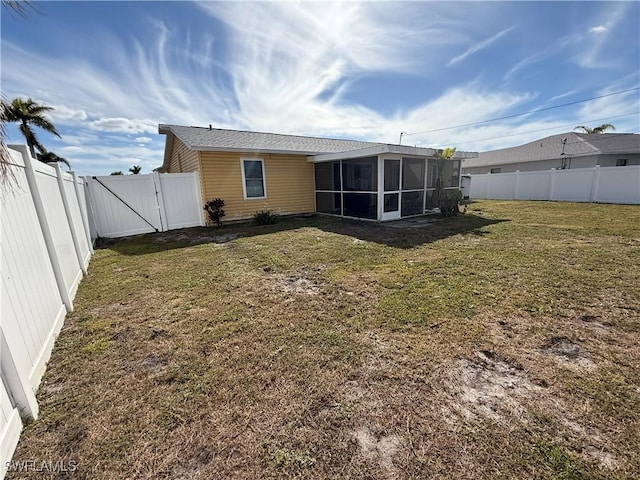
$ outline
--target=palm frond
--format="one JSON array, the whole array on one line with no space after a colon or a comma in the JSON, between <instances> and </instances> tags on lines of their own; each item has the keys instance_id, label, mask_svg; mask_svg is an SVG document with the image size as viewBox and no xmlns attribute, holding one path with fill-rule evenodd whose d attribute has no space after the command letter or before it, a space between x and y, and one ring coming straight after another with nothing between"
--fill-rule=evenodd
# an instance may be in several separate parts
<instances>
[{"instance_id":1,"label":"palm frond","mask_svg":"<svg viewBox=\"0 0 640 480\"><path fill-rule=\"evenodd\" d=\"M602 124L599 126L594 128L592 133L603 133L607 130L615 130L615 129L614 125L607 123L603 124Z\"/></svg>"},{"instance_id":2,"label":"palm frond","mask_svg":"<svg viewBox=\"0 0 640 480\"><path fill-rule=\"evenodd\" d=\"M32 1L28 0L2 0L2 6L7 7L12 15L16 14L23 18L27 18L30 11L34 11L38 12L38 10Z\"/></svg>"},{"instance_id":3,"label":"palm frond","mask_svg":"<svg viewBox=\"0 0 640 480\"><path fill-rule=\"evenodd\" d=\"M40 128L59 137L60 136L52 122L47 119L43 117L39 117L35 116L31 121L31 123Z\"/></svg>"},{"instance_id":4,"label":"palm frond","mask_svg":"<svg viewBox=\"0 0 640 480\"><path fill-rule=\"evenodd\" d=\"M61 157L54 153L43 149L43 152L37 155L38 160L44 163L57 163L55 162L63 163L70 169L71 167L69 162L65 158Z\"/></svg>"}]
</instances>

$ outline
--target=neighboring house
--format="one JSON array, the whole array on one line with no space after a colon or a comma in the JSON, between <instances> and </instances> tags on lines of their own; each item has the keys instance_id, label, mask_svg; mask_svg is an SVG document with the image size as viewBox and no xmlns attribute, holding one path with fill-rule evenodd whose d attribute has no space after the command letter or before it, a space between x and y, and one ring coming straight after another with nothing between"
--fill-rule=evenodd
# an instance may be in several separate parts
<instances>
[{"instance_id":1,"label":"neighboring house","mask_svg":"<svg viewBox=\"0 0 640 480\"><path fill-rule=\"evenodd\" d=\"M432 149L379 143L197 127L170 125L159 125L159 133L167 135L161 172L168 173L199 171L203 203L214 198L222 198L225 202L226 220L250 219L257 210L269 209L279 214L321 213L382 221L423 214L434 207L432 199L437 175L437 165L433 157L436 152ZM446 188L459 189L461 159L478 155L470 152L457 152L455 158L447 162L443 176Z\"/></svg>"},{"instance_id":2,"label":"neighboring house","mask_svg":"<svg viewBox=\"0 0 640 480\"><path fill-rule=\"evenodd\" d=\"M569 132L544 138L520 146L480 153L477 158L465 159L462 164L462 170L464 174L504 173L519 171L534 171L538 170L588 168L598 165L602 167L640 165L640 135L628 133L624 134L609 133L599 134L588 134Z\"/></svg>"}]
</instances>

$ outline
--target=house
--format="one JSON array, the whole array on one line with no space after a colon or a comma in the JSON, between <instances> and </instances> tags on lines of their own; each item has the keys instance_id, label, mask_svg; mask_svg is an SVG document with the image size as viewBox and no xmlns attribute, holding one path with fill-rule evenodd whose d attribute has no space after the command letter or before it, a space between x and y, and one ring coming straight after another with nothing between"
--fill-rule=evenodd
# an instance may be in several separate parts
<instances>
[{"instance_id":1,"label":"house","mask_svg":"<svg viewBox=\"0 0 640 480\"><path fill-rule=\"evenodd\" d=\"M199 171L202 203L214 198L222 198L225 202L226 220L236 220L251 218L255 212L266 209L282 215L310 213L318 213L382 221L423 214L433 208L433 194L438 173L433 149L369 142L209 128L160 124L158 133L166 135L166 139L162 172L169 173ZM446 189L458 189L460 184L460 161L478 154L467 152L457 152L456 157L447 162L442 175Z\"/></svg>"},{"instance_id":2,"label":"house","mask_svg":"<svg viewBox=\"0 0 640 480\"><path fill-rule=\"evenodd\" d=\"M628 133L618 134L614 133L594 134L587 134L571 132L551 136L519 146L480 153L477 158L465 159L462 164L463 174L505 173L519 171L531 171L557 169L569 169L594 167L598 165L602 167L640 165L640 135Z\"/></svg>"}]
</instances>

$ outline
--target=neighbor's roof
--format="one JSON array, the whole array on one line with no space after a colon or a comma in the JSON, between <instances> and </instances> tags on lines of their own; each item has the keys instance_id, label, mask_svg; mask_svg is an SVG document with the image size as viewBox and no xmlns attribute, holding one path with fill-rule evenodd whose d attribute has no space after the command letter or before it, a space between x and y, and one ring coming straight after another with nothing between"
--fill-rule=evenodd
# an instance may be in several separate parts
<instances>
[{"instance_id":1,"label":"neighbor's roof","mask_svg":"<svg viewBox=\"0 0 640 480\"><path fill-rule=\"evenodd\" d=\"M343 152L384 145L380 143L290 135L200 127L195 127L160 124L159 133L163 134L172 133L190 149L202 151L228 151L249 152L254 151L268 153L281 153L311 155L315 154Z\"/></svg>"},{"instance_id":2,"label":"neighbor's roof","mask_svg":"<svg viewBox=\"0 0 640 480\"><path fill-rule=\"evenodd\" d=\"M526 162L591 155L612 154L640 154L640 135L628 133L620 134L611 133L597 134L585 134L573 132L569 132L544 138L520 146L479 153L478 158L464 159L463 168ZM566 137L564 144L563 151L563 141Z\"/></svg>"}]
</instances>

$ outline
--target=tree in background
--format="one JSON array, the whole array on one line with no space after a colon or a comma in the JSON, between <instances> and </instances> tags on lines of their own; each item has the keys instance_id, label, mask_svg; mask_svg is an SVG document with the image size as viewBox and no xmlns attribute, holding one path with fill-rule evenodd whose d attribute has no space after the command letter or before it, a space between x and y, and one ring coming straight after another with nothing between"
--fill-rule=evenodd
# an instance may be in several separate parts
<instances>
[{"instance_id":1,"label":"tree in background","mask_svg":"<svg viewBox=\"0 0 640 480\"><path fill-rule=\"evenodd\" d=\"M123 175L123 172L121 171L113 171L115 172L111 172L110 175Z\"/></svg>"},{"instance_id":2,"label":"tree in background","mask_svg":"<svg viewBox=\"0 0 640 480\"><path fill-rule=\"evenodd\" d=\"M459 189L446 191L444 185L443 173L446 162L451 160L455 155L456 149L448 147L441 150L437 150L434 156L437 164L437 177L435 187L435 199L442 216L447 217L454 216L459 213L458 205L461 198L461 193Z\"/></svg>"},{"instance_id":3,"label":"tree in background","mask_svg":"<svg viewBox=\"0 0 640 480\"><path fill-rule=\"evenodd\" d=\"M587 126L578 126L573 129L576 130L581 130L585 133L590 134L596 134L605 133L605 131L610 130L615 130L615 129L614 125L607 123L606 123L593 128L591 128Z\"/></svg>"},{"instance_id":4,"label":"tree in background","mask_svg":"<svg viewBox=\"0 0 640 480\"><path fill-rule=\"evenodd\" d=\"M8 167L11 160L11 157L5 142L4 140L6 135L6 123L7 121L4 101L0 105L0 179L3 185L10 176L10 171Z\"/></svg>"},{"instance_id":5,"label":"tree in background","mask_svg":"<svg viewBox=\"0 0 640 480\"><path fill-rule=\"evenodd\" d=\"M133 165L129 170L130 173L134 175L136 175L140 174L141 170L141 167L138 165Z\"/></svg>"},{"instance_id":6,"label":"tree in background","mask_svg":"<svg viewBox=\"0 0 640 480\"><path fill-rule=\"evenodd\" d=\"M30 98L25 99L19 98L15 98L9 103L3 101L2 105L3 114L7 121L19 123L19 129L26 141L31 153L32 157L37 158L36 153L36 148L41 152L46 152L46 150L39 142L33 129L33 125L60 137L60 136L52 122L45 117L44 113L54 108L44 105L40 105Z\"/></svg>"}]
</instances>

